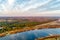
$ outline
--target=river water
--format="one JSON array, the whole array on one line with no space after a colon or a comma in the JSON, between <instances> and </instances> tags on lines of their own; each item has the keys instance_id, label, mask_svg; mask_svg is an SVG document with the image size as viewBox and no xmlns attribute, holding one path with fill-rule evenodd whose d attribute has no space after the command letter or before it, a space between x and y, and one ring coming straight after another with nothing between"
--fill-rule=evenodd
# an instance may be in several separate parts
<instances>
[{"instance_id":1,"label":"river water","mask_svg":"<svg viewBox=\"0 0 60 40\"><path fill-rule=\"evenodd\" d=\"M0 40L35 40L37 38L45 37L51 35L60 34L60 28L57 28L53 29L45 29L35 30L31 31L33 30L24 32L14 34L8 35L4 37L0 37Z\"/></svg>"}]
</instances>

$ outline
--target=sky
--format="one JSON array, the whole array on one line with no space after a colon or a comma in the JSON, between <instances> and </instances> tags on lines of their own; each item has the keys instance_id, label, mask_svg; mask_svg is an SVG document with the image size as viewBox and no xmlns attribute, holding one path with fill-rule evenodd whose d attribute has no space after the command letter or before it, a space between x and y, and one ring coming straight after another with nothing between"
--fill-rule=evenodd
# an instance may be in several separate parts
<instances>
[{"instance_id":1,"label":"sky","mask_svg":"<svg viewBox=\"0 0 60 40\"><path fill-rule=\"evenodd\" d=\"M60 16L60 0L0 0L0 16Z\"/></svg>"}]
</instances>

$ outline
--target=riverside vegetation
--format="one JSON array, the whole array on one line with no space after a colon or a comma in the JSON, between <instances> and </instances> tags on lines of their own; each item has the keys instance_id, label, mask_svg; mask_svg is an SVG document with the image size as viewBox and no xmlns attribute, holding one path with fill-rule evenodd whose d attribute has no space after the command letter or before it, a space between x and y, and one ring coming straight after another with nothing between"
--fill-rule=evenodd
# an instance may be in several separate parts
<instances>
[{"instance_id":1,"label":"riverside vegetation","mask_svg":"<svg viewBox=\"0 0 60 40\"><path fill-rule=\"evenodd\" d=\"M48 18L46 19L44 18L42 19L43 21L41 21L39 18L37 19L32 20L33 18L32 19L28 19L28 18L27 19L23 19L24 20L16 19L16 20L15 19L8 19L8 20L3 19L3 20L0 20L0 36L5 36L6 34L14 34L14 33L18 33L18 32L24 32L24 31L34 30L34 29L37 29L35 28L36 25L44 24L44 23L52 22L52 21L55 21L56 19L54 19L52 20L52 19L48 19ZM45 19L44 21L43 19ZM37 20L36 22L35 20ZM45 20L47 20L46 22ZM40 28L42 28L40 27ZM31 20L32 20L32 21ZM39 21L38 21L39 20Z\"/></svg>"}]
</instances>

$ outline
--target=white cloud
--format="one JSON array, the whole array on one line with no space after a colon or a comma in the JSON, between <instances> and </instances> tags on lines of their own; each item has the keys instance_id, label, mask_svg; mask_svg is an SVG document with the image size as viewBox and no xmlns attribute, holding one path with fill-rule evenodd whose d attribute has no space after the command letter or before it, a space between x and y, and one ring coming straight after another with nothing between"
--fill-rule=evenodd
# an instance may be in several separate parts
<instances>
[{"instance_id":1,"label":"white cloud","mask_svg":"<svg viewBox=\"0 0 60 40\"><path fill-rule=\"evenodd\" d=\"M56 10L54 11L45 11L41 12L33 11L24 12L25 17L26 15L29 16L60 16L60 10Z\"/></svg>"},{"instance_id":2,"label":"white cloud","mask_svg":"<svg viewBox=\"0 0 60 40\"><path fill-rule=\"evenodd\" d=\"M55 9L59 9L57 7L59 7L60 4L58 3L58 5L54 5L53 6L51 4L53 4L54 2L51 3L50 5L48 3L50 3L52 0L47 0L42 2L39 0L38 2L37 0L30 0L31 1L25 2L23 4L22 3L21 4L17 4L15 5L14 3L15 3L15 0L8 0L8 2L6 2L5 4L1 4L3 10L2 11L0 11L1 14L0 17L1 15L5 15L5 16L59 16L60 15L60 10L52 10L54 7ZM39 8L39 7L41 7L41 6L45 6L45 7ZM36 9L39 8L39 10ZM48 10L51 10L51 11L48 11ZM46 6L47 3L48 5ZM51 5L51 7L49 7ZM40 12L41 10L42 12ZM52 8L52 9L49 8ZM45 10L43 11L43 10ZM54 0L53 1L54 1ZM15 7L14 7L15 6ZM46 8L45 7L46 7ZM47 7L48 7L48 8ZM47 10L47 11L46 11Z\"/></svg>"},{"instance_id":3,"label":"white cloud","mask_svg":"<svg viewBox=\"0 0 60 40\"><path fill-rule=\"evenodd\" d=\"M24 11L27 11L33 8L38 8L38 7L46 4L50 2L52 0L48 0L44 2L37 2L31 1L30 4L27 4L29 5L21 9ZM35 1L36 1L37 0L35 0Z\"/></svg>"},{"instance_id":4,"label":"white cloud","mask_svg":"<svg viewBox=\"0 0 60 40\"><path fill-rule=\"evenodd\" d=\"M8 0L9 5L12 5L14 1L15 0Z\"/></svg>"}]
</instances>

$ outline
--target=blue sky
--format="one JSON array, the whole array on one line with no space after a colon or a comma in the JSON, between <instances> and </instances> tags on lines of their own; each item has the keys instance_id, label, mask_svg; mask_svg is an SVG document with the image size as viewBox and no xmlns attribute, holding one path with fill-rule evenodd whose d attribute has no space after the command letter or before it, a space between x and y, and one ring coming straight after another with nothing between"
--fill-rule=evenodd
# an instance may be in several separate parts
<instances>
[{"instance_id":1,"label":"blue sky","mask_svg":"<svg viewBox=\"0 0 60 40\"><path fill-rule=\"evenodd\" d=\"M60 16L60 0L0 0L0 16Z\"/></svg>"}]
</instances>

